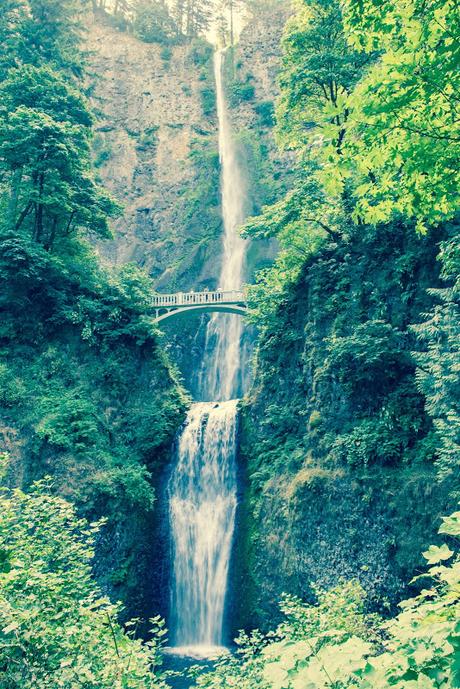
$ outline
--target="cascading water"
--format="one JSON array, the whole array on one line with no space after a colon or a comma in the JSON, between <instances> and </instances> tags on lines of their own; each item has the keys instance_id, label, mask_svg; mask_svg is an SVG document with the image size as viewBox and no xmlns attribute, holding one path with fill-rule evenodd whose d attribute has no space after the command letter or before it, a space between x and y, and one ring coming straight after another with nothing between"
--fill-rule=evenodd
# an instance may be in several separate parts
<instances>
[{"instance_id":1,"label":"cascading water","mask_svg":"<svg viewBox=\"0 0 460 689\"><path fill-rule=\"evenodd\" d=\"M175 560L174 565L175 582L174 601L175 623L175 642L179 647L196 646L211 647L223 644L223 618L229 561L236 507L235 472L236 400L220 403L198 403L193 405L178 445L178 461L169 486L171 520L174 525Z\"/></svg>"},{"instance_id":2,"label":"cascading water","mask_svg":"<svg viewBox=\"0 0 460 689\"><path fill-rule=\"evenodd\" d=\"M225 95L223 80L223 52L217 51L214 58L214 68L216 88L216 99L219 128L219 155L221 163L221 193L224 230L222 264L219 286L224 290L236 288L242 285L245 267L246 243L237 231L245 221L245 206L246 192L233 138L228 108ZM205 351L200 378L200 386L203 399L212 400L221 399L225 400L241 396L242 392L241 340L243 325L241 317L231 315L214 315L208 324Z\"/></svg>"},{"instance_id":3,"label":"cascading water","mask_svg":"<svg viewBox=\"0 0 460 689\"><path fill-rule=\"evenodd\" d=\"M168 485L170 523L173 548L172 625L174 646L186 653L205 655L225 643L224 622L225 600L237 501L236 464L237 399L244 391L241 361L241 341L243 326L241 318L234 315L215 314L209 321L206 336L206 348L199 380L199 402L193 404L178 444L176 463ZM243 281L246 244L237 231L244 221L245 191L232 134L223 83L223 52L217 51L214 60L221 169L221 187L224 234L220 288L225 289L238 288Z\"/></svg>"}]
</instances>

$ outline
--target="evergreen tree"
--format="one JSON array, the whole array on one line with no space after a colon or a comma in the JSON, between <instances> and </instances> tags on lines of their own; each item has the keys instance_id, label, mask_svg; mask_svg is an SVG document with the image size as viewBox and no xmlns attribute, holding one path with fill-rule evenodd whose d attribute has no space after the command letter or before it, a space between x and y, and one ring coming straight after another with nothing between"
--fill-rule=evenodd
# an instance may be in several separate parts
<instances>
[{"instance_id":1,"label":"evergreen tree","mask_svg":"<svg viewBox=\"0 0 460 689\"><path fill-rule=\"evenodd\" d=\"M25 48L24 44L26 40L25 28L28 17L28 6L26 0L4 0L0 14L0 79L3 79L9 68L17 66L25 52Z\"/></svg>"},{"instance_id":2,"label":"evergreen tree","mask_svg":"<svg viewBox=\"0 0 460 689\"><path fill-rule=\"evenodd\" d=\"M78 76L82 75L82 67L83 58L81 46L84 33L83 17L86 4L86 0L29 0L21 4L20 13L14 7L14 3L10 3L8 14L4 19L12 36L19 33L21 38L17 52L16 59L24 63L38 65L45 63L54 65L61 69L67 70Z\"/></svg>"},{"instance_id":3,"label":"evergreen tree","mask_svg":"<svg viewBox=\"0 0 460 689\"><path fill-rule=\"evenodd\" d=\"M92 118L83 97L55 72L45 67L26 66L10 71L8 78L0 87L0 168L7 183L0 192L3 203L9 209L3 220L3 229L16 232L27 228L35 239L50 250L59 238L67 238L79 229L85 229L104 236L108 235L107 217L115 212L117 207L107 194L97 187L92 177L89 146Z\"/></svg>"},{"instance_id":4,"label":"evergreen tree","mask_svg":"<svg viewBox=\"0 0 460 689\"><path fill-rule=\"evenodd\" d=\"M203 34L209 28L213 9L210 0L175 0L172 11L176 23L181 33L188 38L193 38Z\"/></svg>"},{"instance_id":5,"label":"evergreen tree","mask_svg":"<svg viewBox=\"0 0 460 689\"><path fill-rule=\"evenodd\" d=\"M426 399L426 408L433 420L439 443L437 451L439 472L442 478L447 478L456 491L460 488L460 254L458 242L454 239L443 244L441 255L444 267L444 277L450 282L450 286L432 291L438 302L424 323L414 327L421 341L426 347L425 351L416 355L419 366L417 373L417 382Z\"/></svg>"},{"instance_id":6,"label":"evergreen tree","mask_svg":"<svg viewBox=\"0 0 460 689\"><path fill-rule=\"evenodd\" d=\"M84 98L69 82L67 75L82 76L83 63L81 45L83 35L82 14L85 2L78 0L28 0L9 0L0 23L0 31L4 41L0 49L0 65L3 73L0 110L0 202L4 210L1 225L3 231L28 232L48 249L83 228L107 237L108 231L107 217L116 212L117 207L107 194L95 184L91 170L90 147L92 117Z\"/></svg>"},{"instance_id":7,"label":"evergreen tree","mask_svg":"<svg viewBox=\"0 0 460 689\"><path fill-rule=\"evenodd\" d=\"M177 26L174 21L164 0L138 0L134 8L134 13L133 28L136 35L146 42L171 43L177 38L178 32Z\"/></svg>"}]
</instances>

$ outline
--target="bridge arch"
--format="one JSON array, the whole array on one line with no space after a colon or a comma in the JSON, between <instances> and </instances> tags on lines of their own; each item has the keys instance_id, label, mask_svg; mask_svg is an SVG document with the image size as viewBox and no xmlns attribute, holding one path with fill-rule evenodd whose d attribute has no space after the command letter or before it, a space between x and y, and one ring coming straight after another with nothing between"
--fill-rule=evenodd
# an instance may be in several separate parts
<instances>
[{"instance_id":1,"label":"bridge arch","mask_svg":"<svg viewBox=\"0 0 460 689\"><path fill-rule=\"evenodd\" d=\"M197 305L195 306L184 307L169 310L156 316L155 321L158 323L167 319L191 314L210 313L218 312L235 314L245 316L247 312L246 307L235 305Z\"/></svg>"}]
</instances>

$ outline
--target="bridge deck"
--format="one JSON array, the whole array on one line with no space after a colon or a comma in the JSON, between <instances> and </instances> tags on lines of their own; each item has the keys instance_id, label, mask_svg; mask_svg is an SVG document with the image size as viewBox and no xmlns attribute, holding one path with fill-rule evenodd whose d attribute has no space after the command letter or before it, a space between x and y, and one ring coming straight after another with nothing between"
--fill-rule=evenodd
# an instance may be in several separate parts
<instances>
[{"instance_id":1,"label":"bridge deck","mask_svg":"<svg viewBox=\"0 0 460 689\"><path fill-rule=\"evenodd\" d=\"M185 307L190 306L207 304L211 305L226 304L245 304L245 298L243 290L219 290L215 291L189 292L182 292L171 294L157 294L152 297L152 306L155 308Z\"/></svg>"}]
</instances>

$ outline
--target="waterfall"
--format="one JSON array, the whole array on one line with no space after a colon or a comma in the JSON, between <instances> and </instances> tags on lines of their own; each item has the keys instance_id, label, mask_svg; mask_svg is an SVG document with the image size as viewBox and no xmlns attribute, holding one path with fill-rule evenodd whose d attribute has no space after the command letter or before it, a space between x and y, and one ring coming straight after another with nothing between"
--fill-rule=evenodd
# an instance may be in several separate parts
<instances>
[{"instance_id":1,"label":"waterfall","mask_svg":"<svg viewBox=\"0 0 460 689\"><path fill-rule=\"evenodd\" d=\"M221 166L221 187L222 211L224 231L221 274L219 287L223 289L231 289L242 286L245 267L246 242L241 237L238 230L244 222L246 193L233 139L228 107L226 100L222 75L224 52L216 51L214 59L214 67L216 90L216 100L219 129L218 143ZM201 370L200 385L203 398L208 400L229 399L241 396L242 392L241 341L243 322L239 316L231 315L222 316L217 314L211 318L207 328L205 354Z\"/></svg>"},{"instance_id":2,"label":"waterfall","mask_svg":"<svg viewBox=\"0 0 460 689\"><path fill-rule=\"evenodd\" d=\"M236 452L237 399L244 391L241 360L242 319L237 315L215 314L210 320L207 327L205 352L199 380L199 401L192 405L178 443L176 461L168 486L169 512L173 550L172 623L173 642L178 652L203 655L225 643L224 616L228 574L235 520L237 487L235 458ZM216 51L214 61L221 170L222 217L224 230L220 287L224 289L239 288L243 282L246 244L237 231L244 221L245 191L232 134L223 81L223 52Z\"/></svg>"},{"instance_id":3,"label":"waterfall","mask_svg":"<svg viewBox=\"0 0 460 689\"><path fill-rule=\"evenodd\" d=\"M177 464L169 486L170 506L175 538L175 643L179 646L199 645L211 647L223 644L223 618L229 560L236 508L235 469L236 400L220 403L200 403L193 405L179 442Z\"/></svg>"}]
</instances>

